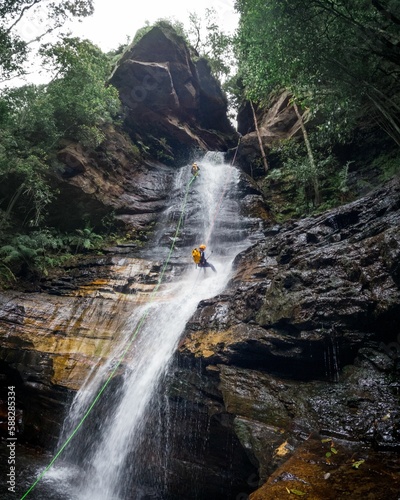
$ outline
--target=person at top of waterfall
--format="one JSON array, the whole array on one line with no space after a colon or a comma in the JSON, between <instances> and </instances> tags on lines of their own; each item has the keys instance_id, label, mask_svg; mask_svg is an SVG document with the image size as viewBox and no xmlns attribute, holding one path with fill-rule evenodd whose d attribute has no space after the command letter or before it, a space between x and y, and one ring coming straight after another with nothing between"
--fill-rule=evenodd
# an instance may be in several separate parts
<instances>
[{"instance_id":1,"label":"person at top of waterfall","mask_svg":"<svg viewBox=\"0 0 400 500\"><path fill-rule=\"evenodd\" d=\"M216 269L211 263L207 262L207 260L205 256L206 245L202 244L199 246L200 254L200 261L198 265L199 267L204 269L204 273L205 272L207 267L209 267L215 272L217 272Z\"/></svg>"},{"instance_id":2,"label":"person at top of waterfall","mask_svg":"<svg viewBox=\"0 0 400 500\"><path fill-rule=\"evenodd\" d=\"M199 165L198 167L197 163L193 163L192 167L191 168L191 174L195 177L197 177L199 174Z\"/></svg>"}]
</instances>

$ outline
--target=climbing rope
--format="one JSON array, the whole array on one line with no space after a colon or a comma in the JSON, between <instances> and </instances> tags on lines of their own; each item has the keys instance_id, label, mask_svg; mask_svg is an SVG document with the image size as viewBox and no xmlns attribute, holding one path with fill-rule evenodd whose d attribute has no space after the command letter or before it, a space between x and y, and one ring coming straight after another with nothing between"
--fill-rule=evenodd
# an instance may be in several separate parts
<instances>
[{"instance_id":1,"label":"climbing rope","mask_svg":"<svg viewBox=\"0 0 400 500\"><path fill-rule=\"evenodd\" d=\"M88 417L115 374L117 370L125 358L143 324L149 313L149 308L143 314L136 328L129 339L125 348L109 376L101 387L93 401L79 422L69 436L62 445L53 458L30 487L19 500L24 500L37 485L44 476L53 465L71 441ZM161 284L168 265L171 258L182 223L186 208L190 188L197 176L192 176L187 186L182 205L180 216L170 249L159 277L158 281L151 294L149 300L149 304L151 304ZM231 168L229 175L225 181L223 190L219 199L215 213L206 241L208 242L222 203L223 197L225 196L226 190L232 174ZM230 165L233 166L240 143L240 137L234 157Z\"/></svg>"},{"instance_id":2,"label":"climbing rope","mask_svg":"<svg viewBox=\"0 0 400 500\"><path fill-rule=\"evenodd\" d=\"M53 465L76 434L90 414L103 393L114 376L117 370L125 358L144 322L149 313L149 308L143 314L136 328L129 339L127 344L118 361L91 404L79 422L52 459L30 487L19 500L24 500L35 487ZM158 281L151 294L149 300L149 304L151 304L161 284L172 254L182 223L186 208L189 191L191 185L195 179L194 175L189 182L183 199L180 217L178 221L177 226L167 258L161 271Z\"/></svg>"}]
</instances>

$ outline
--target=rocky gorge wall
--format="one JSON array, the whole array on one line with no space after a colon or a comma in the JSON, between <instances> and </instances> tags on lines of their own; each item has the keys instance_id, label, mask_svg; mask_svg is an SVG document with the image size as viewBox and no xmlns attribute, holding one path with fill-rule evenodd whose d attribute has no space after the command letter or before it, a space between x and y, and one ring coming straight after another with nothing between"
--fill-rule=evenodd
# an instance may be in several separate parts
<instances>
[{"instance_id":1,"label":"rocky gorge wall","mask_svg":"<svg viewBox=\"0 0 400 500\"><path fill-rule=\"evenodd\" d=\"M82 226L82 220L88 220L91 226L98 229L105 218L111 218L116 225L133 235L150 230L162 211L166 208L177 169L208 151L225 151L236 146L239 136L227 118L228 102L205 60L191 53L185 41L169 25L154 27L132 46L127 49L115 67L109 82L118 89L122 110L117 123L103 127L104 140L96 148L90 148L69 140L63 142L58 153L59 169L52 180L54 186L60 193L50 208L49 222L64 230Z\"/></svg>"},{"instance_id":2,"label":"rocky gorge wall","mask_svg":"<svg viewBox=\"0 0 400 500\"><path fill-rule=\"evenodd\" d=\"M19 424L18 431L19 440L50 449L58 440L62 424L75 393L90 376L93 370L103 365L112 351L113 345L120 341L126 319L131 313L133 305L147 300L158 279L159 264L129 257L113 255L108 257L81 259L77 264L66 269L58 276L42 282L40 291L30 293L11 291L0 293L0 323L1 339L0 364L2 379L1 415L3 436L7 435L6 428L6 394L8 385L15 386Z\"/></svg>"},{"instance_id":3,"label":"rocky gorge wall","mask_svg":"<svg viewBox=\"0 0 400 500\"><path fill-rule=\"evenodd\" d=\"M289 490L305 492L309 498L339 498L349 493L359 499L365 490L381 500L399 491L399 383L398 378L400 210L400 184L398 178L366 197L323 214L284 225L265 224L264 238L236 258L234 277L223 295L202 302L189 322L167 384L170 411L178 425L174 426L170 476L170 498L189 498L196 478L197 498L235 498L241 493L253 499L281 498ZM104 362L122 327L124 309L128 314L132 299L146 298L158 279L159 263L119 255L126 247L110 249L115 254L98 259L88 258L54 278L43 281L40 293L3 292L0 313L2 386L16 385L20 439L46 447L55 442L72 395L98 362ZM228 469L236 478L230 494L226 489Z\"/></svg>"},{"instance_id":4,"label":"rocky gorge wall","mask_svg":"<svg viewBox=\"0 0 400 500\"><path fill-rule=\"evenodd\" d=\"M367 493L376 499L395 498L399 488L399 404L400 232L400 184L397 178L389 184L352 203L312 218L265 228L265 239L237 257L235 265L236 273L225 294L200 304L197 311L187 326L187 334L179 352L174 383L178 389L185 381L184 395L222 427L230 425L256 468L263 485L250 499L284 498L291 489L307 498L361 498ZM193 371L202 375L194 378Z\"/></svg>"},{"instance_id":5,"label":"rocky gorge wall","mask_svg":"<svg viewBox=\"0 0 400 500\"><path fill-rule=\"evenodd\" d=\"M308 498L395 498L400 488L399 439L400 267L400 186L398 178L358 200L311 218L276 224L254 181L243 173L241 203L242 215L257 217L263 230L262 239L237 257L232 281L222 295L202 302L188 324L165 390L175 422L171 422L170 499L193 498L194 484L196 499L283 499L290 493ZM92 152L76 144L65 144L58 157L65 167L60 178L62 209L78 219L87 212L98 218L114 210L117 221L133 232L149 227L167 207L174 178L180 166L196 152L211 149L225 151L236 146L238 137L226 119L226 101L202 62L194 63L180 38L157 27L124 55L111 80L120 90L124 108L123 124L109 129L105 142ZM104 365L134 300L146 301L159 277L160 261L141 258L134 242L105 249L103 256L83 258L25 291L1 291L0 300L1 437L5 437L6 387L16 385L19 440L49 449L56 441L73 395L97 364ZM284 95L265 117L266 135L275 139L295 134L298 127ZM131 146L149 138L154 156L138 157ZM248 146L254 152L255 136L244 131L240 152L243 164Z\"/></svg>"}]
</instances>

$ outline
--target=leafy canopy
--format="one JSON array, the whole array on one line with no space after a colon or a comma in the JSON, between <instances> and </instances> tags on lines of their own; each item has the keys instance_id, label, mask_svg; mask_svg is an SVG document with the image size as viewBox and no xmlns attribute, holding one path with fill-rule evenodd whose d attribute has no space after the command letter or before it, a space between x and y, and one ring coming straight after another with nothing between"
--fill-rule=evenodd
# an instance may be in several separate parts
<instances>
[{"instance_id":1,"label":"leafy canopy","mask_svg":"<svg viewBox=\"0 0 400 500\"><path fill-rule=\"evenodd\" d=\"M73 17L80 18L90 16L93 12L93 0L3 0L0 4L0 82L25 74L26 70L24 66L30 52L31 45L42 40L46 35L63 26L66 21Z\"/></svg>"},{"instance_id":2,"label":"leafy canopy","mask_svg":"<svg viewBox=\"0 0 400 500\"><path fill-rule=\"evenodd\" d=\"M54 109L54 118L57 129L65 135L80 139L80 133L88 128L98 126L104 123L111 122L113 117L119 111L120 103L117 90L113 86L104 84L111 72L110 60L101 50L87 40L66 37L54 45L46 45L42 48L41 53L44 59L44 64L56 74L53 80L48 86L47 91L50 106Z\"/></svg>"},{"instance_id":3,"label":"leafy canopy","mask_svg":"<svg viewBox=\"0 0 400 500\"><path fill-rule=\"evenodd\" d=\"M392 0L297 0L236 0L236 8L241 15L236 41L236 46L239 62L239 74L244 84L247 97L259 101L265 100L271 91L277 88L287 88L304 104L310 107L312 112L324 111L329 117L326 121L332 124L355 118L355 110L367 105L376 112L377 116L400 135L398 120L393 117L393 107L398 113L399 105L400 50L400 3Z\"/></svg>"},{"instance_id":4,"label":"leafy canopy","mask_svg":"<svg viewBox=\"0 0 400 500\"><path fill-rule=\"evenodd\" d=\"M58 194L50 184L51 173L58 164L55 160L60 140L67 137L86 142L87 146L95 147L104 139L100 126L112 120L120 105L116 89L104 83L110 71L109 60L100 50L88 41L82 41L75 38L65 38L52 46L44 46L43 53L46 63L56 72L52 82L44 87L31 85L5 90L0 97L0 229L5 229L13 221L18 224L19 229L39 227L45 223L46 209Z\"/></svg>"}]
</instances>

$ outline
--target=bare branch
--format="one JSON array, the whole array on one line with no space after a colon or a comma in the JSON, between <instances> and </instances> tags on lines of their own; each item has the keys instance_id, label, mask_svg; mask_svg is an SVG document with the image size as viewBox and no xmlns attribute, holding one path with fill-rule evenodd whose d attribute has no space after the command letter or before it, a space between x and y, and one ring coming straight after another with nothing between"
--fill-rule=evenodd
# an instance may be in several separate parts
<instances>
[{"instance_id":1,"label":"bare branch","mask_svg":"<svg viewBox=\"0 0 400 500\"><path fill-rule=\"evenodd\" d=\"M261 155L264 167L266 174L268 171L268 165L264 148L263 146L261 137L258 126L257 119L253 104L251 100L250 99L250 104L253 116L254 124L258 140L261 153Z\"/></svg>"},{"instance_id":2,"label":"bare branch","mask_svg":"<svg viewBox=\"0 0 400 500\"><path fill-rule=\"evenodd\" d=\"M33 0L31 4L26 6L22 9L20 14L18 18L15 21L15 22L5 31L8 35L14 27L20 22L25 13L33 7L41 2L43 0Z\"/></svg>"}]
</instances>

